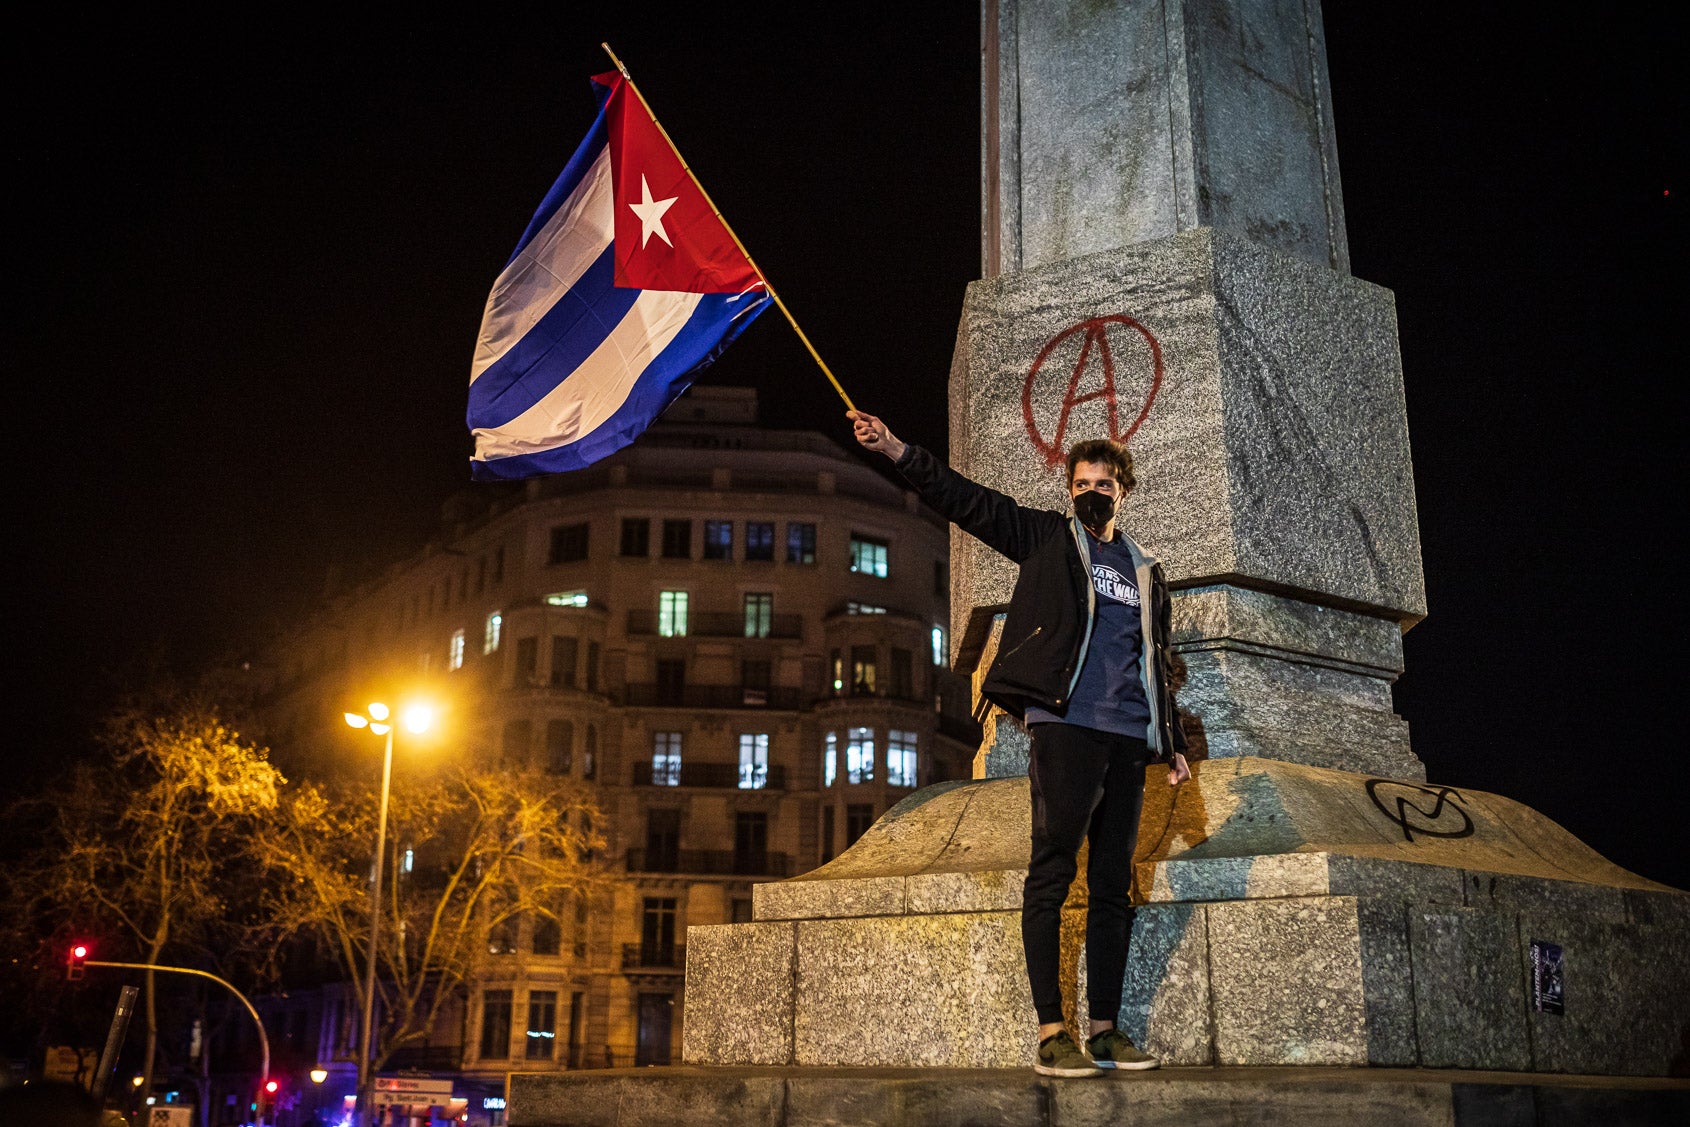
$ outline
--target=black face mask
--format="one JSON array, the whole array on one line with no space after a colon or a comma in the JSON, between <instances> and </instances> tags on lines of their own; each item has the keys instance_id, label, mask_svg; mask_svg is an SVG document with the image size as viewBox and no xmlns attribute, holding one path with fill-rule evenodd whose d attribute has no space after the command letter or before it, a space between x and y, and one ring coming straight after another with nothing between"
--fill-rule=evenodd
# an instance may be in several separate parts
<instances>
[{"instance_id":1,"label":"black face mask","mask_svg":"<svg viewBox=\"0 0 1690 1127\"><path fill-rule=\"evenodd\" d=\"M1112 496L1093 490L1079 493L1073 500L1075 513L1086 528L1094 532L1100 532L1114 515L1115 503Z\"/></svg>"}]
</instances>

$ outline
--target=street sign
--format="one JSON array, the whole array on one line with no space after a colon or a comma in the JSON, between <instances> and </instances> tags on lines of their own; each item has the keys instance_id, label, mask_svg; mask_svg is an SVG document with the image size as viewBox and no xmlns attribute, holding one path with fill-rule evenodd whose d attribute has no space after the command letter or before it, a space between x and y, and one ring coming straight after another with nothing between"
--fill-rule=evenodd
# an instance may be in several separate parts
<instances>
[{"instance_id":1,"label":"street sign","mask_svg":"<svg viewBox=\"0 0 1690 1127\"><path fill-rule=\"evenodd\" d=\"M439 1097L447 1100L452 1096L453 1082L449 1079L376 1076L374 1083L374 1090L382 1095L417 1097Z\"/></svg>"}]
</instances>

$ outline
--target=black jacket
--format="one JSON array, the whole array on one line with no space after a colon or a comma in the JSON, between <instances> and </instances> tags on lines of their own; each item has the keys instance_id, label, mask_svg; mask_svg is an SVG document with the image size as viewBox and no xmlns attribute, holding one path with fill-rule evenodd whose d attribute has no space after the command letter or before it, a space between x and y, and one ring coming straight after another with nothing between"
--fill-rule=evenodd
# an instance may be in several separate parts
<instances>
[{"instance_id":1,"label":"black jacket","mask_svg":"<svg viewBox=\"0 0 1690 1127\"><path fill-rule=\"evenodd\" d=\"M1066 706L1083 664L1096 612L1087 535L1077 520L1052 511L1025 507L1006 495L969 480L936 459L928 450L911 444L895 465L926 503L968 533L1021 566L996 655L982 685L982 695L1020 720L1030 702L1060 713ZM1152 754L1160 760L1187 749L1168 682L1171 602L1162 568L1125 534L1117 531L1132 555L1141 598L1142 652L1141 675L1151 716L1146 735Z\"/></svg>"}]
</instances>

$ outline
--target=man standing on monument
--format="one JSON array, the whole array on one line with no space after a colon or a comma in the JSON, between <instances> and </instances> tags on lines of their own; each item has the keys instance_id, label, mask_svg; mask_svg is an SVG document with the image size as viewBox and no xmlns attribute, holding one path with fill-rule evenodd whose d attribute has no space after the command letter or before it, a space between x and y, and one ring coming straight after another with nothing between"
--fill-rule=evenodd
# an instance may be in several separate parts
<instances>
[{"instance_id":1,"label":"man standing on monument","mask_svg":"<svg viewBox=\"0 0 1690 1127\"><path fill-rule=\"evenodd\" d=\"M1102 1068L1149 1069L1158 1064L1116 1028L1134 911L1130 898L1133 858L1148 761L1167 760L1170 786L1190 777L1169 681L1170 598L1160 566L1116 526L1118 511L1135 482L1130 451L1108 438L1078 442L1067 453L1067 481L1075 516L1029 507L960 475L920 447L902 442L875 415L849 411L858 443L888 456L929 506L1021 567L996 654L980 690L987 699L1026 724L1030 736L1031 856L1023 897L1022 928L1027 967L1039 1025L1036 1073L1062 1077L1100 1076ZM1089 840L1087 958L1090 1023L1084 1051L1063 1025L1059 975L1060 910L1076 872L1080 842Z\"/></svg>"}]
</instances>

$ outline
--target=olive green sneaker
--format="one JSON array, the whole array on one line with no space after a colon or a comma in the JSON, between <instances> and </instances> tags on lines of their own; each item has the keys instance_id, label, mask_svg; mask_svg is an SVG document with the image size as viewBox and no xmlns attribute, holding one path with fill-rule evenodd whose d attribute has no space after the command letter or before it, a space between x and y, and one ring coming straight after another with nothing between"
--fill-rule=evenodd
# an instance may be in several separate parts
<instances>
[{"instance_id":1,"label":"olive green sneaker","mask_svg":"<svg viewBox=\"0 0 1690 1127\"><path fill-rule=\"evenodd\" d=\"M1072 1078L1094 1077L1102 1075L1097 1064L1080 1049L1067 1031L1063 1030L1038 1045L1034 1068L1036 1073L1048 1076Z\"/></svg>"},{"instance_id":2,"label":"olive green sneaker","mask_svg":"<svg viewBox=\"0 0 1690 1127\"><path fill-rule=\"evenodd\" d=\"M1159 1061L1138 1049L1128 1037L1117 1029L1108 1029L1087 1039L1086 1047L1099 1069L1145 1070L1158 1068Z\"/></svg>"}]
</instances>

